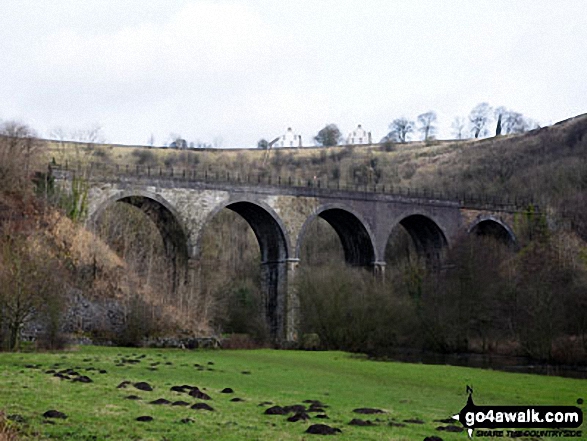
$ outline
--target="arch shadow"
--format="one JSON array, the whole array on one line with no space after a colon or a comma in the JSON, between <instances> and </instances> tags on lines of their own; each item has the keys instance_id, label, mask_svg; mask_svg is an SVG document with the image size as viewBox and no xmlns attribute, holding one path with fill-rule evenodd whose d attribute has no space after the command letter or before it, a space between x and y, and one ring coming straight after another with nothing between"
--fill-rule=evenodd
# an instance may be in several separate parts
<instances>
[{"instance_id":1,"label":"arch shadow","mask_svg":"<svg viewBox=\"0 0 587 441\"><path fill-rule=\"evenodd\" d=\"M286 261L290 255L290 241L284 223L271 207L259 201L243 200L231 200L220 204L211 211L207 216L199 232L195 245L194 257L199 257L201 250L201 241L204 229L219 212L224 209L228 209L235 212L245 219L254 232L260 247L262 263L282 261Z\"/></svg>"},{"instance_id":2,"label":"arch shadow","mask_svg":"<svg viewBox=\"0 0 587 441\"><path fill-rule=\"evenodd\" d=\"M445 234L437 222L427 215L419 214L411 214L404 217L398 222L407 232L413 241L416 251L419 256L424 257L427 261L436 262L440 260L443 252L448 247L448 242Z\"/></svg>"},{"instance_id":3,"label":"arch shadow","mask_svg":"<svg viewBox=\"0 0 587 441\"><path fill-rule=\"evenodd\" d=\"M287 306L287 263L289 255L289 242L287 232L282 221L272 208L259 201L241 200L232 200L219 205L207 216L203 226L199 233L196 252L199 256L201 249L200 244L205 226L222 210L226 208L240 215L249 225L253 231L260 247L261 259L261 287L264 299L265 318L270 336L275 342L287 338Z\"/></svg>"},{"instance_id":4,"label":"arch shadow","mask_svg":"<svg viewBox=\"0 0 587 441\"><path fill-rule=\"evenodd\" d=\"M313 212L306 220L300 230L296 246L296 257L299 258L302 243L305 237L308 228L310 224L316 217L320 217L329 223L336 232L341 242L344 251L345 261L348 265L360 267L367 267L372 265L376 259L375 257L374 236L368 224L360 215L350 208L337 204L328 204L320 207Z\"/></svg>"},{"instance_id":5,"label":"arch shadow","mask_svg":"<svg viewBox=\"0 0 587 441\"><path fill-rule=\"evenodd\" d=\"M468 233L479 236L492 237L498 241L514 249L517 247L517 240L515 235L511 228L497 217L489 215L485 215L476 219L468 229Z\"/></svg>"}]
</instances>

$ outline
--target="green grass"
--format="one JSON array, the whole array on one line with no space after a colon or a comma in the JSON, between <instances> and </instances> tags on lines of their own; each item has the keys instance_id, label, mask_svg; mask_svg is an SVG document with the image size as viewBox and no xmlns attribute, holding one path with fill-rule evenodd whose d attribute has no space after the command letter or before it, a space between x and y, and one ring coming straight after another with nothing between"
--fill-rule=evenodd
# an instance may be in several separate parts
<instances>
[{"instance_id":1,"label":"green grass","mask_svg":"<svg viewBox=\"0 0 587 441\"><path fill-rule=\"evenodd\" d=\"M466 403L465 384L474 385L476 405L498 405L551 404L574 405L578 397L587 398L587 383L583 380L506 373L468 368L371 361L341 352L309 352L262 350L246 351L199 351L85 347L61 353L0 353L0 409L9 414L19 414L27 419L26 430L43 438L73 440L295 440L314 438L304 433L310 422L289 423L284 416L266 416L259 402L268 401L281 405L301 403L305 399L319 400L328 405L329 420L309 420L313 423L325 423L342 429L340 440L421 440L430 435L440 436L445 440L467 440L466 434L438 432L434 429L441 424L433 421L457 413ZM171 385L194 384L213 396L208 403L217 410L213 412L147 404L158 398L196 402L192 397L169 391ZM89 375L95 382L86 384L60 380L45 372L59 362L58 369L77 368L80 373ZM122 380L146 381L155 387L153 392L144 392L132 388L116 389ZM49 409L56 409L69 415L66 420L56 420L54 425L44 424L42 414ZM140 363L115 366L119 356L147 355ZM356 415L351 410L359 407L374 407L387 411L382 415ZM374 427L349 426L348 422L354 417L381 421ZM408 424L404 427L389 427L388 421L401 421L409 418L423 419L424 425ZM153 415L154 421L146 423L134 421L140 415ZM144 399L138 402L124 399L129 394L139 395ZM89 366L107 370L106 374L83 370ZM225 386L235 389L234 395L219 393ZM181 424L179 419L190 417L195 423ZM229 402L232 397L242 397L244 402ZM160 362L155 371L148 369L153 362ZM26 364L39 364L40 368L25 368ZM205 371L194 367L195 363L205 366Z\"/></svg>"}]
</instances>

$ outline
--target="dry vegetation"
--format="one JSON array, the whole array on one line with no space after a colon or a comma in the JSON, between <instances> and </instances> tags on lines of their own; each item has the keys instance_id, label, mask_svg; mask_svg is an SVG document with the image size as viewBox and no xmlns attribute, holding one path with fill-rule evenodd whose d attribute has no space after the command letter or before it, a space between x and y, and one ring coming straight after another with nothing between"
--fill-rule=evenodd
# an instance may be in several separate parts
<instances>
[{"instance_id":1,"label":"dry vegetation","mask_svg":"<svg viewBox=\"0 0 587 441\"><path fill-rule=\"evenodd\" d=\"M4 412L0 411L0 441L16 441L19 439L17 430L11 422L5 416Z\"/></svg>"},{"instance_id":2,"label":"dry vegetation","mask_svg":"<svg viewBox=\"0 0 587 441\"><path fill-rule=\"evenodd\" d=\"M79 303L104 304L114 300L117 306L115 310L121 317L117 335L113 335L111 327L104 325L90 330L96 336L126 343L139 343L147 333L179 332L187 321L179 306L162 296L155 285L142 282L140 275L133 271L128 261L118 255L101 239L78 223L65 216L67 200L54 194L54 190L43 177L45 160L44 143L36 140L29 128L15 123L8 123L1 128L5 136L0 138L0 155L7 160L0 163L0 290L0 345L6 349L18 349L23 335L36 337L38 345L51 348L60 347L65 343L61 335L64 327L70 332L82 334L89 332L83 324L67 318L68 310Z\"/></svg>"}]
</instances>

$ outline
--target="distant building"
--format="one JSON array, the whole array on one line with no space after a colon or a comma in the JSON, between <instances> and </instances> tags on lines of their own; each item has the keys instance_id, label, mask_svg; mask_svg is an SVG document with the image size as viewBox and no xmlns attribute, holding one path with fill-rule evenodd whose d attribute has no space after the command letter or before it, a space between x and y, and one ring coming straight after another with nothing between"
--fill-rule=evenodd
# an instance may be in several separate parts
<instances>
[{"instance_id":1,"label":"distant building","mask_svg":"<svg viewBox=\"0 0 587 441\"><path fill-rule=\"evenodd\" d=\"M169 148L182 149L187 149L188 145L186 140L181 138L177 138L172 142L170 143Z\"/></svg>"},{"instance_id":2,"label":"distant building","mask_svg":"<svg viewBox=\"0 0 587 441\"><path fill-rule=\"evenodd\" d=\"M286 133L278 138L272 145L272 147L302 147L302 140L301 135L294 134L294 133L291 127L287 129Z\"/></svg>"},{"instance_id":3,"label":"distant building","mask_svg":"<svg viewBox=\"0 0 587 441\"><path fill-rule=\"evenodd\" d=\"M365 131L362 127L360 123L355 130L348 135L347 140L347 144L352 145L371 144L371 133Z\"/></svg>"}]
</instances>

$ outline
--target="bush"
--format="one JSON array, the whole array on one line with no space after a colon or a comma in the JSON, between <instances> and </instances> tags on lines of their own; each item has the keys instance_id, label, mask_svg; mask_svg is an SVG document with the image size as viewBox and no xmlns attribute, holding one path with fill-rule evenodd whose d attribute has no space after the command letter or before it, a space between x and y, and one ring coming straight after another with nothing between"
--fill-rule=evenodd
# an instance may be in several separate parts
<instances>
[{"instance_id":1,"label":"bush","mask_svg":"<svg viewBox=\"0 0 587 441\"><path fill-rule=\"evenodd\" d=\"M334 349L365 353L371 355L382 355L388 353L399 344L407 344L416 323L413 309L409 299L390 291L389 287L376 282L370 272L358 269L344 268L337 266L328 266L302 271L299 277L297 288L300 297L301 311L301 331L309 337L302 340L302 347L307 344L312 349L316 349L318 344L323 349ZM317 338L308 339L313 333Z\"/></svg>"},{"instance_id":2,"label":"bush","mask_svg":"<svg viewBox=\"0 0 587 441\"><path fill-rule=\"evenodd\" d=\"M387 140L383 143L382 143L379 149L382 151L387 152L392 152L396 150L396 143L391 140Z\"/></svg>"},{"instance_id":3,"label":"bush","mask_svg":"<svg viewBox=\"0 0 587 441\"><path fill-rule=\"evenodd\" d=\"M151 166L155 166L158 164L157 157L153 151L144 149L133 149L132 154L133 157L136 158L136 162L138 165Z\"/></svg>"},{"instance_id":4,"label":"bush","mask_svg":"<svg viewBox=\"0 0 587 441\"><path fill-rule=\"evenodd\" d=\"M32 187L30 183L35 171L39 168L42 161L45 144L35 138L35 134L30 128L23 124L15 122L7 122L0 125L0 192L5 193L16 192L20 193L29 191Z\"/></svg>"},{"instance_id":5,"label":"bush","mask_svg":"<svg viewBox=\"0 0 587 441\"><path fill-rule=\"evenodd\" d=\"M4 236L0 238L0 297L0 324L2 329L0 335L3 339L1 343L3 347L9 350L18 350L24 326L34 318L42 322L44 318L51 318L46 322L56 342L61 322L61 315L63 303L63 275L52 256L46 254L43 249L38 249L32 241L27 240L28 233L19 233L12 231L6 231Z\"/></svg>"},{"instance_id":6,"label":"bush","mask_svg":"<svg viewBox=\"0 0 587 441\"><path fill-rule=\"evenodd\" d=\"M224 315L219 318L218 325L224 333L235 334L247 334L254 341L258 344L268 342L269 336L261 292L251 283L246 281L239 282L220 289L224 292L226 309Z\"/></svg>"},{"instance_id":7,"label":"bush","mask_svg":"<svg viewBox=\"0 0 587 441\"><path fill-rule=\"evenodd\" d=\"M157 329L155 321L153 306L146 304L137 294L130 299L127 307L126 322L122 332L114 337L114 344L120 346L141 347L145 339L156 333Z\"/></svg>"}]
</instances>

